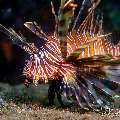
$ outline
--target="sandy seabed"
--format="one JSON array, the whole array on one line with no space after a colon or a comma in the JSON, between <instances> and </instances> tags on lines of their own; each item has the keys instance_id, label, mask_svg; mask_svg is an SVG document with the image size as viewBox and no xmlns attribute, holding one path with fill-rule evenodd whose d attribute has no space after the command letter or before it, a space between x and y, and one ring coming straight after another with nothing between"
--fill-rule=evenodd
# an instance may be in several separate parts
<instances>
[{"instance_id":1,"label":"sandy seabed","mask_svg":"<svg viewBox=\"0 0 120 120\"><path fill-rule=\"evenodd\" d=\"M51 107L44 107L37 104L29 105L31 104L24 104L18 105L12 102L11 103L7 103L6 106L0 108L0 120L120 120L120 111L114 111L110 113L103 114L94 112L87 112L83 113L77 112L72 112L68 110L70 109L64 108L66 109L61 108Z\"/></svg>"},{"instance_id":2,"label":"sandy seabed","mask_svg":"<svg viewBox=\"0 0 120 120\"><path fill-rule=\"evenodd\" d=\"M100 113L84 111L84 112L81 110L77 110L77 108L72 106L73 107L62 108L57 105L52 107L47 107L47 106L42 104L42 103L46 103L47 99L47 94L48 86L46 85L41 85L37 87L31 86L29 87L31 88L24 88L24 85L20 85L22 86L18 86L17 89L18 93L21 95L23 100L27 99L26 101L29 101L27 100L32 99L35 98L35 102L37 98L39 102L35 103L34 102L26 103L22 101L21 103L19 99L17 101L18 103L12 101L6 102L5 102L4 106L1 106L0 109L0 120L120 120L120 110L113 110L109 112L105 113L106 112L100 112ZM1 95L6 96L6 98L16 98L15 96L15 92L11 92L16 89L14 89L8 85L6 85L0 84L1 91ZM27 96L30 96L30 98L28 99Z\"/></svg>"}]
</instances>

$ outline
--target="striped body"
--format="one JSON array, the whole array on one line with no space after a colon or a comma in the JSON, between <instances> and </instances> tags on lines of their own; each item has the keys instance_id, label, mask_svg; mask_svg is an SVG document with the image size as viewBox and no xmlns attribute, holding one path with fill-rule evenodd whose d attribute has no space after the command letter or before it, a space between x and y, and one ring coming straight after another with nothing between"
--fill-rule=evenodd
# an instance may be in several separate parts
<instances>
[{"instance_id":1,"label":"striped body","mask_svg":"<svg viewBox=\"0 0 120 120\"><path fill-rule=\"evenodd\" d=\"M81 34L81 35L78 33L79 34L75 33L77 34L73 33L72 35L72 33L66 37L68 38L67 42L68 46L67 52L68 50L68 55L69 55L77 49L78 49L83 46L86 45L85 48L85 49L80 55L78 59L92 57L98 55L111 55L112 57L116 57L120 55L120 44L115 45L108 40L107 38L103 37L104 38L100 37L102 38L92 36L91 35L89 39L86 34ZM92 41L92 39L96 39L95 41L91 42L88 42L91 40Z\"/></svg>"}]
</instances>

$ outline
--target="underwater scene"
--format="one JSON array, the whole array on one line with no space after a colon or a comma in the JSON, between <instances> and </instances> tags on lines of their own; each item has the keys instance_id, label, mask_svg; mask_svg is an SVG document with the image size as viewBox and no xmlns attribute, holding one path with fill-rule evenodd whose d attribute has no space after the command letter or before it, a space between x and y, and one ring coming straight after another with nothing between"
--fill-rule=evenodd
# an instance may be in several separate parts
<instances>
[{"instance_id":1,"label":"underwater scene","mask_svg":"<svg viewBox=\"0 0 120 120\"><path fill-rule=\"evenodd\" d=\"M120 120L120 40L120 1L106 0L1 0L0 3L0 119L3 120Z\"/></svg>"}]
</instances>

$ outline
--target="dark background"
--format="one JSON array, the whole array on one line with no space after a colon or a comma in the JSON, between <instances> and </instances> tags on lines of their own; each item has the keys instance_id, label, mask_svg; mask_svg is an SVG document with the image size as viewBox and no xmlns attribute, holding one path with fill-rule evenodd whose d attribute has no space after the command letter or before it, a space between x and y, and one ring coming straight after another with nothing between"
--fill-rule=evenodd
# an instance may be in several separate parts
<instances>
[{"instance_id":1,"label":"dark background","mask_svg":"<svg viewBox=\"0 0 120 120\"><path fill-rule=\"evenodd\" d=\"M50 5L51 0L0 0L0 24L2 24L7 27L11 27L18 31L24 28L23 27L24 22L29 21L35 21L41 25L43 30L49 33L51 32L52 33L54 29L54 24L55 22L54 17L51 12L51 3ZM98 12L99 10L102 14L103 12L104 20L104 24L103 24L106 31L114 33L113 34L113 42L117 43L119 41L120 37L120 0L101 0L101 2L99 6L98 7ZM12 80L14 79L16 82L16 78L20 75L21 75L23 66L24 66L25 56L26 53L21 49L18 46L14 45L14 59L10 62L7 61L4 57L4 53L0 52L0 76L2 76L0 79L1 80L9 82L8 81L8 80L12 82L9 83L16 83ZM59 4L58 1L60 0L53 0L55 7L56 12L58 9ZM77 3L81 3L81 0L76 0ZM19 71L16 73L20 73L19 75L15 73L17 72L15 71ZM1 73L3 74L5 75L1 75ZM3 79L5 78L6 80ZM7 75L7 79L6 77Z\"/></svg>"},{"instance_id":2,"label":"dark background","mask_svg":"<svg viewBox=\"0 0 120 120\"><path fill-rule=\"evenodd\" d=\"M0 0L0 23L1 23L7 26L11 26L17 29L19 29L24 25L22 24L26 21L34 20L38 22L43 25L46 25L47 23L47 27L44 29L47 31L52 27L54 21L54 17L51 13L51 6L50 4L51 0ZM104 16L104 21L105 25L109 30L114 31L120 31L120 0L101 0L101 2L99 6L98 7L103 14ZM57 1L60 1L58 0L53 0L53 1L55 4L55 8L57 9L59 5ZM81 0L76 0L77 3L81 3Z\"/></svg>"}]
</instances>

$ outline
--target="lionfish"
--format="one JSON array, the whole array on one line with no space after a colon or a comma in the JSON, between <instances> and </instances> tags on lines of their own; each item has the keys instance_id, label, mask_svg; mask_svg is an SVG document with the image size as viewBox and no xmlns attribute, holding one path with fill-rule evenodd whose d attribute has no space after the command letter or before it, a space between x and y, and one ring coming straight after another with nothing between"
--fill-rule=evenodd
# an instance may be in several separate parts
<instances>
[{"instance_id":1,"label":"lionfish","mask_svg":"<svg viewBox=\"0 0 120 120\"><path fill-rule=\"evenodd\" d=\"M74 17L74 12L77 6L74 2L74 0L61 0L60 8L58 12L58 17L55 11L52 3L51 2L52 9L52 13L54 14L56 22L55 26L55 30L51 35L46 34L36 22L27 22L24 24L27 29L37 36L42 44L41 46L37 47L35 43L38 41L34 40L30 44L23 35L18 35L14 30L10 28L9 30L4 27L0 24L0 30L5 32L9 36L10 36L14 43L18 45L30 54L30 58L26 62L23 72L27 78L32 78L32 80L36 85L40 81L46 82L50 79L54 80L57 74L64 76L63 82L64 82L63 88L65 96L72 99L76 103L83 109L87 108L91 108L96 110L98 108L104 108L106 109L110 107L111 103L115 102L116 98L119 94L120 89L119 84L120 86L119 69L119 64L120 44L115 45L111 43L109 39L111 34L104 34L104 31L102 27L103 21L103 17L95 14L95 10L100 1L100 0L95 1L93 0L83 0L82 4L77 17ZM81 24L79 25L78 21L79 21L81 14L89 2L89 7L87 15Z\"/></svg>"}]
</instances>

